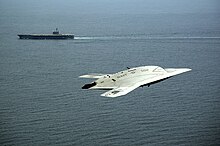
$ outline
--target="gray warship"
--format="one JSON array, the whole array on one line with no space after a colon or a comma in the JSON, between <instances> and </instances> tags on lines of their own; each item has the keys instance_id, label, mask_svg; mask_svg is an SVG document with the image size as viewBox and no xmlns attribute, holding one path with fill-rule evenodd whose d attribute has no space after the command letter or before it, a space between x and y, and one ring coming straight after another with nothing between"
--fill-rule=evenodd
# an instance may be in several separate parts
<instances>
[{"instance_id":1,"label":"gray warship","mask_svg":"<svg viewBox=\"0 0 220 146\"><path fill-rule=\"evenodd\" d=\"M19 39L74 39L74 34L60 34L58 28L56 28L55 32L54 30L52 34L18 34Z\"/></svg>"}]
</instances>

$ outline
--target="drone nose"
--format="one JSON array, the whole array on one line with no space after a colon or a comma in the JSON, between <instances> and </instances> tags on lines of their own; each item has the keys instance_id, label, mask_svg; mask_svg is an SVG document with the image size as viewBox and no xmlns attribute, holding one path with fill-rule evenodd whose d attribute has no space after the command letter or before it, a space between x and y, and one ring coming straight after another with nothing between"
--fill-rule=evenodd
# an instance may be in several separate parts
<instances>
[{"instance_id":1,"label":"drone nose","mask_svg":"<svg viewBox=\"0 0 220 146\"><path fill-rule=\"evenodd\" d=\"M90 84L86 84L81 88L84 89L88 89L96 85L96 82L94 82Z\"/></svg>"}]
</instances>

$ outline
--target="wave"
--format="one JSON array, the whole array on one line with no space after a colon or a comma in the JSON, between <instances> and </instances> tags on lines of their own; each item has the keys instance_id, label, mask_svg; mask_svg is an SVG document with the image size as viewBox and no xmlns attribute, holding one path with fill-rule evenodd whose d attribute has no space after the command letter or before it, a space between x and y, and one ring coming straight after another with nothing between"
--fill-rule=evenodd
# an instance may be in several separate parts
<instances>
[{"instance_id":1,"label":"wave","mask_svg":"<svg viewBox=\"0 0 220 146\"><path fill-rule=\"evenodd\" d=\"M220 39L220 36L76 36L75 39L78 40L176 40L181 39L179 40L195 39Z\"/></svg>"}]
</instances>

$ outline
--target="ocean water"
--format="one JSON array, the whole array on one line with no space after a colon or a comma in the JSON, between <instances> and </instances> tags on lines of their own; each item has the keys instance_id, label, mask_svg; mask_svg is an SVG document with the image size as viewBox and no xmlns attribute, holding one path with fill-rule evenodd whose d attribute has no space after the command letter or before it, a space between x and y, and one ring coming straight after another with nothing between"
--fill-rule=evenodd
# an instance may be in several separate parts
<instances>
[{"instance_id":1,"label":"ocean water","mask_svg":"<svg viewBox=\"0 0 220 146\"><path fill-rule=\"evenodd\" d=\"M0 134L0 145L95 145L132 145L216 145L220 144L220 64L220 16L216 14L123 14L119 15L113 14L103 15L60 13L52 14L49 10L45 12L35 11L31 8L26 11L20 11L14 6L10 9L2 8L0 15ZM89 73L113 73L131 67L144 65L157 65L163 67L187 67L193 70L149 87L139 88L124 96L117 98L108 98L99 96L105 91L93 90L82 90L81 86L93 80L87 79L79 79L78 76ZM49 33L57 27L62 33L75 33L75 40L18 40L17 33ZM13 7L14 12L10 11Z\"/></svg>"}]
</instances>

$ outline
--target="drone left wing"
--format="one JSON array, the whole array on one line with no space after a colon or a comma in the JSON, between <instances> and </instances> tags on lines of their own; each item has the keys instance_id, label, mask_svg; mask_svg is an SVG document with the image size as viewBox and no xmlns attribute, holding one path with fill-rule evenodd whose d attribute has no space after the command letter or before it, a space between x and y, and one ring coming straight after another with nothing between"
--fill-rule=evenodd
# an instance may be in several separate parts
<instances>
[{"instance_id":1,"label":"drone left wing","mask_svg":"<svg viewBox=\"0 0 220 146\"><path fill-rule=\"evenodd\" d=\"M92 73L93 74L82 75L78 77L83 78L96 78L97 79L102 77L108 74L104 74ZM108 75L110 75L109 73Z\"/></svg>"},{"instance_id":2,"label":"drone left wing","mask_svg":"<svg viewBox=\"0 0 220 146\"><path fill-rule=\"evenodd\" d=\"M102 94L101 95L101 96L110 97L116 97L128 94L130 92L139 87L139 85L131 85L133 86L125 87L118 87L108 91Z\"/></svg>"}]
</instances>

